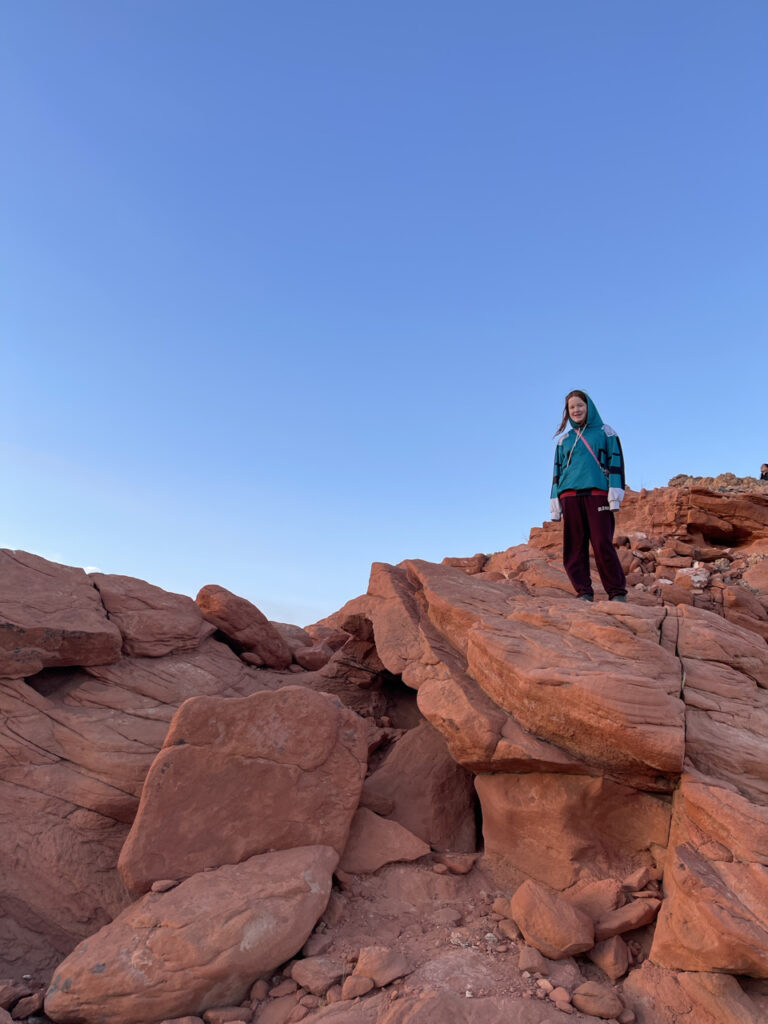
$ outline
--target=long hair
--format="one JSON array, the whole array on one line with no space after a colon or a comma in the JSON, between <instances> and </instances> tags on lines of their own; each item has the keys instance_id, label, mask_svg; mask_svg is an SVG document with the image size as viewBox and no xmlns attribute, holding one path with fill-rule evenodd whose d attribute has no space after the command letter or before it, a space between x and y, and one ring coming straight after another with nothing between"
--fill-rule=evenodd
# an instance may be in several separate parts
<instances>
[{"instance_id":1,"label":"long hair","mask_svg":"<svg viewBox=\"0 0 768 1024\"><path fill-rule=\"evenodd\" d=\"M588 396L584 391L577 389L569 392L566 396L564 404L564 410L562 419L560 425L553 436L556 437L563 432L569 420L568 403L571 397L579 397L588 406Z\"/></svg>"}]
</instances>

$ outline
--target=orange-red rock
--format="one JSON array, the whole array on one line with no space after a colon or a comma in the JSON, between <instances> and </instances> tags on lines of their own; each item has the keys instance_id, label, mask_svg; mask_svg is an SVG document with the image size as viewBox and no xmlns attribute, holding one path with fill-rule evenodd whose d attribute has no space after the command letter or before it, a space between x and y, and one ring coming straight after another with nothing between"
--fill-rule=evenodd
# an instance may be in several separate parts
<instances>
[{"instance_id":1,"label":"orange-red rock","mask_svg":"<svg viewBox=\"0 0 768 1024\"><path fill-rule=\"evenodd\" d=\"M397 861L410 861L415 860L429 853L431 848L419 838L396 822L383 818L366 808L361 807L355 812L347 843L340 861L340 867L343 871L351 873L368 873L376 871L385 864Z\"/></svg>"},{"instance_id":2,"label":"orange-red rock","mask_svg":"<svg viewBox=\"0 0 768 1024\"><path fill-rule=\"evenodd\" d=\"M254 604L218 585L206 585L198 593L196 601L205 619L228 637L238 650L246 651L258 657L263 665L276 669L288 668L292 660L291 650L281 634Z\"/></svg>"},{"instance_id":3,"label":"orange-red rock","mask_svg":"<svg viewBox=\"0 0 768 1024\"><path fill-rule=\"evenodd\" d=\"M450 756L444 739L427 721L406 732L396 744L383 763L364 783L364 799L388 800L392 809L383 815L399 823L437 850L470 852L475 850L474 790L473 776Z\"/></svg>"},{"instance_id":4,"label":"orange-red rock","mask_svg":"<svg viewBox=\"0 0 768 1024\"><path fill-rule=\"evenodd\" d=\"M530 880L523 883L516 891L510 903L510 914L520 928L527 943L537 949L550 959L559 960L590 949L594 944L594 926L591 918L542 886Z\"/></svg>"},{"instance_id":5,"label":"orange-red rock","mask_svg":"<svg viewBox=\"0 0 768 1024\"><path fill-rule=\"evenodd\" d=\"M564 889L578 880L607 878L626 873L629 868L653 864L651 846L666 846L669 832L670 810L668 804L658 797L605 779L549 773L497 774L477 776L476 787L482 806L486 864L502 882L518 870L557 889Z\"/></svg>"},{"instance_id":6,"label":"orange-red rock","mask_svg":"<svg viewBox=\"0 0 768 1024\"><path fill-rule=\"evenodd\" d=\"M657 923L650 957L661 966L694 971L724 971L768 978L768 807L756 805L741 795L700 776L686 775L676 796L668 860L664 876L665 896Z\"/></svg>"},{"instance_id":7,"label":"orange-red rock","mask_svg":"<svg viewBox=\"0 0 768 1024\"><path fill-rule=\"evenodd\" d=\"M48 669L29 679L0 681L0 863L0 900L7 913L5 926L0 931L0 962L9 973L48 972L82 939L112 919L126 904L126 892L116 869L117 857L137 808L144 777L164 739L171 718L182 700L196 693L238 696L253 692L264 684L225 645L209 639L193 650L160 658L123 658L114 665L77 669Z\"/></svg>"},{"instance_id":8,"label":"orange-red rock","mask_svg":"<svg viewBox=\"0 0 768 1024\"><path fill-rule=\"evenodd\" d=\"M117 626L109 620L98 593L84 570L54 563L30 553L1 549L0 554L0 677L14 678L33 675L45 667L95 665L107 664L120 659L122 638Z\"/></svg>"},{"instance_id":9,"label":"orange-red rock","mask_svg":"<svg viewBox=\"0 0 768 1024\"><path fill-rule=\"evenodd\" d=\"M147 775L138 812L120 856L119 869L127 887L134 893L146 892L157 878L181 878L224 863L237 863L258 853L309 845L330 845L340 854L345 848L352 818L359 799L367 761L367 728L361 718L328 697L301 687L288 687L232 701L204 697L189 699L174 717L162 748Z\"/></svg>"},{"instance_id":10,"label":"orange-red rock","mask_svg":"<svg viewBox=\"0 0 768 1024\"><path fill-rule=\"evenodd\" d=\"M267 974L292 956L304 943L327 901L337 854L329 847L315 846L259 855L244 862L197 874L166 894L148 894L75 949L56 971L45 1001L45 1012L58 1024L150 1024L165 1018L201 1013L210 1007L233 1004L245 1000L255 975Z\"/></svg>"}]
</instances>

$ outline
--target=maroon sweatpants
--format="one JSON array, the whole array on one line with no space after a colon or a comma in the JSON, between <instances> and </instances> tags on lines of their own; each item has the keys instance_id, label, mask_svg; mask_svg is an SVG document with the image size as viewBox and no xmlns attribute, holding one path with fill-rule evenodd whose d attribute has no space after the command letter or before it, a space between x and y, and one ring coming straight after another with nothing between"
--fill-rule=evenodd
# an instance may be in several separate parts
<instances>
[{"instance_id":1,"label":"maroon sweatpants","mask_svg":"<svg viewBox=\"0 0 768 1024\"><path fill-rule=\"evenodd\" d=\"M590 540L602 584L609 598L626 593L626 579L613 543L615 518L608 505L607 493L564 495L560 496L563 518L563 532L564 542L563 561L565 570L577 594L593 595L589 558L589 546Z\"/></svg>"}]
</instances>

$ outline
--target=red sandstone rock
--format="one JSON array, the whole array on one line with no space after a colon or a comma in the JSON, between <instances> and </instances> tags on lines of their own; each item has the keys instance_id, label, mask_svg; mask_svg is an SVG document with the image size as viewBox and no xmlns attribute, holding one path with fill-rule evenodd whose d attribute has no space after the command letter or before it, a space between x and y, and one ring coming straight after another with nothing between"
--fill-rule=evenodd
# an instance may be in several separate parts
<instances>
[{"instance_id":1,"label":"red sandstone rock","mask_svg":"<svg viewBox=\"0 0 768 1024\"><path fill-rule=\"evenodd\" d=\"M167 894L148 894L81 945L58 968L46 998L45 1011L58 1024L151 1024L166 1017L203 1013L207 1008L244 1001L255 974L266 974L291 957L303 944L327 901L337 854L329 847L307 847L255 856L246 862L195 875Z\"/></svg>"},{"instance_id":2,"label":"red sandstone rock","mask_svg":"<svg viewBox=\"0 0 768 1024\"><path fill-rule=\"evenodd\" d=\"M612 981L616 981L627 972L629 965L629 952L626 944L619 934L598 942L588 953L589 957Z\"/></svg>"},{"instance_id":3,"label":"red sandstone rock","mask_svg":"<svg viewBox=\"0 0 768 1024\"><path fill-rule=\"evenodd\" d=\"M144 777L163 740L176 707L189 695L200 693L240 696L261 688L262 682L224 645L208 639L197 649L161 658L124 658L114 665L68 670L47 670L27 682L7 680L0 684L0 859L6 871L0 873L0 899L9 912L7 926L0 930L0 960L11 974L34 970L47 974L80 941L113 918L126 906L125 889L116 870L117 857L137 808Z\"/></svg>"},{"instance_id":4,"label":"red sandstone rock","mask_svg":"<svg viewBox=\"0 0 768 1024\"><path fill-rule=\"evenodd\" d=\"M120 657L122 638L117 626L108 619L98 593L84 570L56 564L26 552L1 549L0 554L0 677L12 678L33 675L45 667L99 665L117 661Z\"/></svg>"},{"instance_id":5,"label":"red sandstone rock","mask_svg":"<svg viewBox=\"0 0 768 1024\"><path fill-rule=\"evenodd\" d=\"M13 1007L11 1014L12 1020L22 1020L37 1013L42 1009L44 1000L44 992L36 992L19 1000Z\"/></svg>"},{"instance_id":6,"label":"red sandstone rock","mask_svg":"<svg viewBox=\"0 0 768 1024\"><path fill-rule=\"evenodd\" d=\"M512 870L519 870L555 888L564 889L580 878L607 878L623 873L628 863L643 866L651 862L650 848L654 844L666 846L669 830L669 806L659 798L604 779L556 774L498 774L477 776L476 787L482 805L486 864L500 881L510 878Z\"/></svg>"},{"instance_id":7,"label":"red sandstone rock","mask_svg":"<svg viewBox=\"0 0 768 1024\"><path fill-rule=\"evenodd\" d=\"M203 1018L204 1024L236 1024L236 1022L245 1022L245 1024L250 1024L252 1014L250 1010L240 1006L230 1006L226 1007L217 1007L207 1010L202 1014Z\"/></svg>"},{"instance_id":8,"label":"red sandstone rock","mask_svg":"<svg viewBox=\"0 0 768 1024\"><path fill-rule=\"evenodd\" d=\"M299 960L294 963L291 970L292 977L301 987L318 996L324 995L331 986L337 983L342 979L344 972L343 966L331 958L320 956L314 956Z\"/></svg>"},{"instance_id":9,"label":"red sandstone rock","mask_svg":"<svg viewBox=\"0 0 768 1024\"><path fill-rule=\"evenodd\" d=\"M527 943L551 959L558 960L589 949L594 945L594 928L592 920L588 916L533 881L526 881L518 888L511 900L510 911L514 920L520 928Z\"/></svg>"},{"instance_id":10,"label":"red sandstone rock","mask_svg":"<svg viewBox=\"0 0 768 1024\"><path fill-rule=\"evenodd\" d=\"M501 733L509 716L540 745L544 739L565 762L577 760L631 783L667 789L682 765L683 721L678 661L659 644L663 610L604 604L591 608L539 598L514 598L502 583L490 583L450 567L410 561L398 568L373 566L368 600L379 652L386 667L419 691L419 706L429 720L443 733L454 757L474 770L510 770ZM527 768L538 767L532 759Z\"/></svg>"},{"instance_id":11,"label":"red sandstone rock","mask_svg":"<svg viewBox=\"0 0 768 1024\"><path fill-rule=\"evenodd\" d=\"M26 982L17 982L12 979L0 979L0 1009L7 1010L19 1000L32 994L32 990Z\"/></svg>"},{"instance_id":12,"label":"red sandstone rock","mask_svg":"<svg viewBox=\"0 0 768 1024\"><path fill-rule=\"evenodd\" d=\"M573 1005L582 1012L605 1019L615 1018L624 1008L621 1000L618 996L609 986L593 981L587 981L578 987L572 994Z\"/></svg>"},{"instance_id":13,"label":"red sandstone rock","mask_svg":"<svg viewBox=\"0 0 768 1024\"><path fill-rule=\"evenodd\" d=\"M94 573L90 577L112 622L119 628L123 638L123 652L128 655L156 657L197 647L204 639L212 634L216 627L205 621L199 608L191 598L169 592L138 579L125 576Z\"/></svg>"},{"instance_id":14,"label":"red sandstone rock","mask_svg":"<svg viewBox=\"0 0 768 1024\"><path fill-rule=\"evenodd\" d=\"M640 968L629 973L622 986L624 996L636 1012L638 1024L677 1024L684 1019L699 1024L763 1024L765 1018L753 1002L741 989L737 980L727 975L683 972L674 974L664 971L647 961Z\"/></svg>"},{"instance_id":15,"label":"red sandstone rock","mask_svg":"<svg viewBox=\"0 0 768 1024\"><path fill-rule=\"evenodd\" d=\"M361 807L355 813L350 830L348 840L339 865L341 871L358 874L374 872L385 864L397 861L411 861L428 854L430 850L429 846L416 836L397 823L380 817L368 809Z\"/></svg>"},{"instance_id":16,"label":"red sandstone rock","mask_svg":"<svg viewBox=\"0 0 768 1024\"><path fill-rule=\"evenodd\" d=\"M664 876L665 895L654 935L651 957L658 965L693 971L724 971L768 978L768 877L765 866L768 855L768 808L754 804L731 789L694 775L685 775L677 794L670 841L670 854Z\"/></svg>"},{"instance_id":17,"label":"red sandstone rock","mask_svg":"<svg viewBox=\"0 0 768 1024\"><path fill-rule=\"evenodd\" d=\"M656 919L662 901L652 898L644 898L632 901L600 918L595 924L595 938L598 943L615 936L642 927Z\"/></svg>"},{"instance_id":18,"label":"red sandstone rock","mask_svg":"<svg viewBox=\"0 0 768 1024\"><path fill-rule=\"evenodd\" d=\"M200 608L205 619L226 635L239 649L256 655L266 666L277 669L285 669L291 664L292 658L291 650L283 637L256 606L244 599L217 585L207 585L201 589L196 598L196 602Z\"/></svg>"},{"instance_id":19,"label":"red sandstone rock","mask_svg":"<svg viewBox=\"0 0 768 1024\"><path fill-rule=\"evenodd\" d=\"M470 852L475 850L475 833L473 776L455 762L449 753L443 738L427 721L408 731L396 744L382 765L364 783L364 800L375 798L391 802L392 809L384 815L397 822L437 850Z\"/></svg>"},{"instance_id":20,"label":"red sandstone rock","mask_svg":"<svg viewBox=\"0 0 768 1024\"><path fill-rule=\"evenodd\" d=\"M271 1001L260 1009L255 1018L255 1024L288 1024L297 1005L297 994L294 994L281 997Z\"/></svg>"},{"instance_id":21,"label":"red sandstone rock","mask_svg":"<svg viewBox=\"0 0 768 1024\"><path fill-rule=\"evenodd\" d=\"M287 687L237 700L195 698L185 703L174 718L163 747L148 773L136 818L120 855L119 868L128 889L135 893L146 892L156 878L182 877L225 863L236 863L268 850L310 845L332 845L339 854L344 850L354 810L358 802L367 760L364 722L326 696L300 687Z\"/></svg>"},{"instance_id":22,"label":"red sandstone rock","mask_svg":"<svg viewBox=\"0 0 768 1024\"><path fill-rule=\"evenodd\" d=\"M376 987L383 987L398 978L404 977L412 972L413 968L406 957L400 952L382 947L366 947L361 949L358 958L353 974L357 977L370 978Z\"/></svg>"},{"instance_id":23,"label":"red sandstone rock","mask_svg":"<svg viewBox=\"0 0 768 1024\"><path fill-rule=\"evenodd\" d=\"M359 977L352 975L345 979L342 985L342 991L341 998L344 1000L351 1000L364 995L369 992L374 988L374 984L373 980L367 977Z\"/></svg>"}]
</instances>

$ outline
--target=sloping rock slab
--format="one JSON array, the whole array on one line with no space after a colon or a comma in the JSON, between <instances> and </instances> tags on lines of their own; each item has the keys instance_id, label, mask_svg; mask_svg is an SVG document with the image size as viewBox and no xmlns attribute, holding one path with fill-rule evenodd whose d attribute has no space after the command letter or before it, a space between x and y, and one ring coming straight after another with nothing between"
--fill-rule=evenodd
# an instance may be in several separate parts
<instances>
[{"instance_id":1,"label":"sloping rock slab","mask_svg":"<svg viewBox=\"0 0 768 1024\"><path fill-rule=\"evenodd\" d=\"M481 762L493 764L505 722L510 718L531 738L529 770L538 769L535 741L551 744L565 769L568 758L626 783L648 789L671 790L683 766L684 710L680 697L681 675L678 659L660 644L665 609L604 603L592 606L539 597L516 597L506 584L468 575L457 568L412 560L397 567L373 565L367 607L374 628L377 650L386 668L418 690L419 707L431 723L443 733L454 757L476 771ZM456 735L467 720L473 747ZM544 761L557 760L541 751Z\"/></svg>"},{"instance_id":2,"label":"sloping rock slab","mask_svg":"<svg viewBox=\"0 0 768 1024\"><path fill-rule=\"evenodd\" d=\"M194 648L215 631L216 627L205 620L197 604L187 596L168 592L144 581L126 576L95 573L90 576L112 621L118 626L123 637L123 652L128 655L153 657Z\"/></svg>"},{"instance_id":3,"label":"sloping rock slab","mask_svg":"<svg viewBox=\"0 0 768 1024\"><path fill-rule=\"evenodd\" d=\"M367 727L362 719L329 697L302 687L291 686L241 699L192 698L180 708L171 725L163 747L147 775L139 809L119 861L120 872L130 892L146 892L157 879L180 878L226 863L237 863L259 853L308 845L329 845L342 854L359 797L367 764Z\"/></svg>"},{"instance_id":4,"label":"sloping rock slab","mask_svg":"<svg viewBox=\"0 0 768 1024\"><path fill-rule=\"evenodd\" d=\"M74 666L107 664L120 659L122 637L116 625L108 619L98 593L84 570L57 564L26 552L1 549L0 554L0 677L14 678L33 675L48 666Z\"/></svg>"},{"instance_id":5,"label":"sloping rock slab","mask_svg":"<svg viewBox=\"0 0 768 1024\"><path fill-rule=\"evenodd\" d=\"M45 1000L45 1012L59 1024L152 1024L162 1019L202 1013L210 1007L242 1003L255 977L271 972L301 949L327 902L338 854L327 846L312 846L257 856L238 864L195 875L167 893L148 894L93 936L81 943L57 969Z\"/></svg>"}]
</instances>

